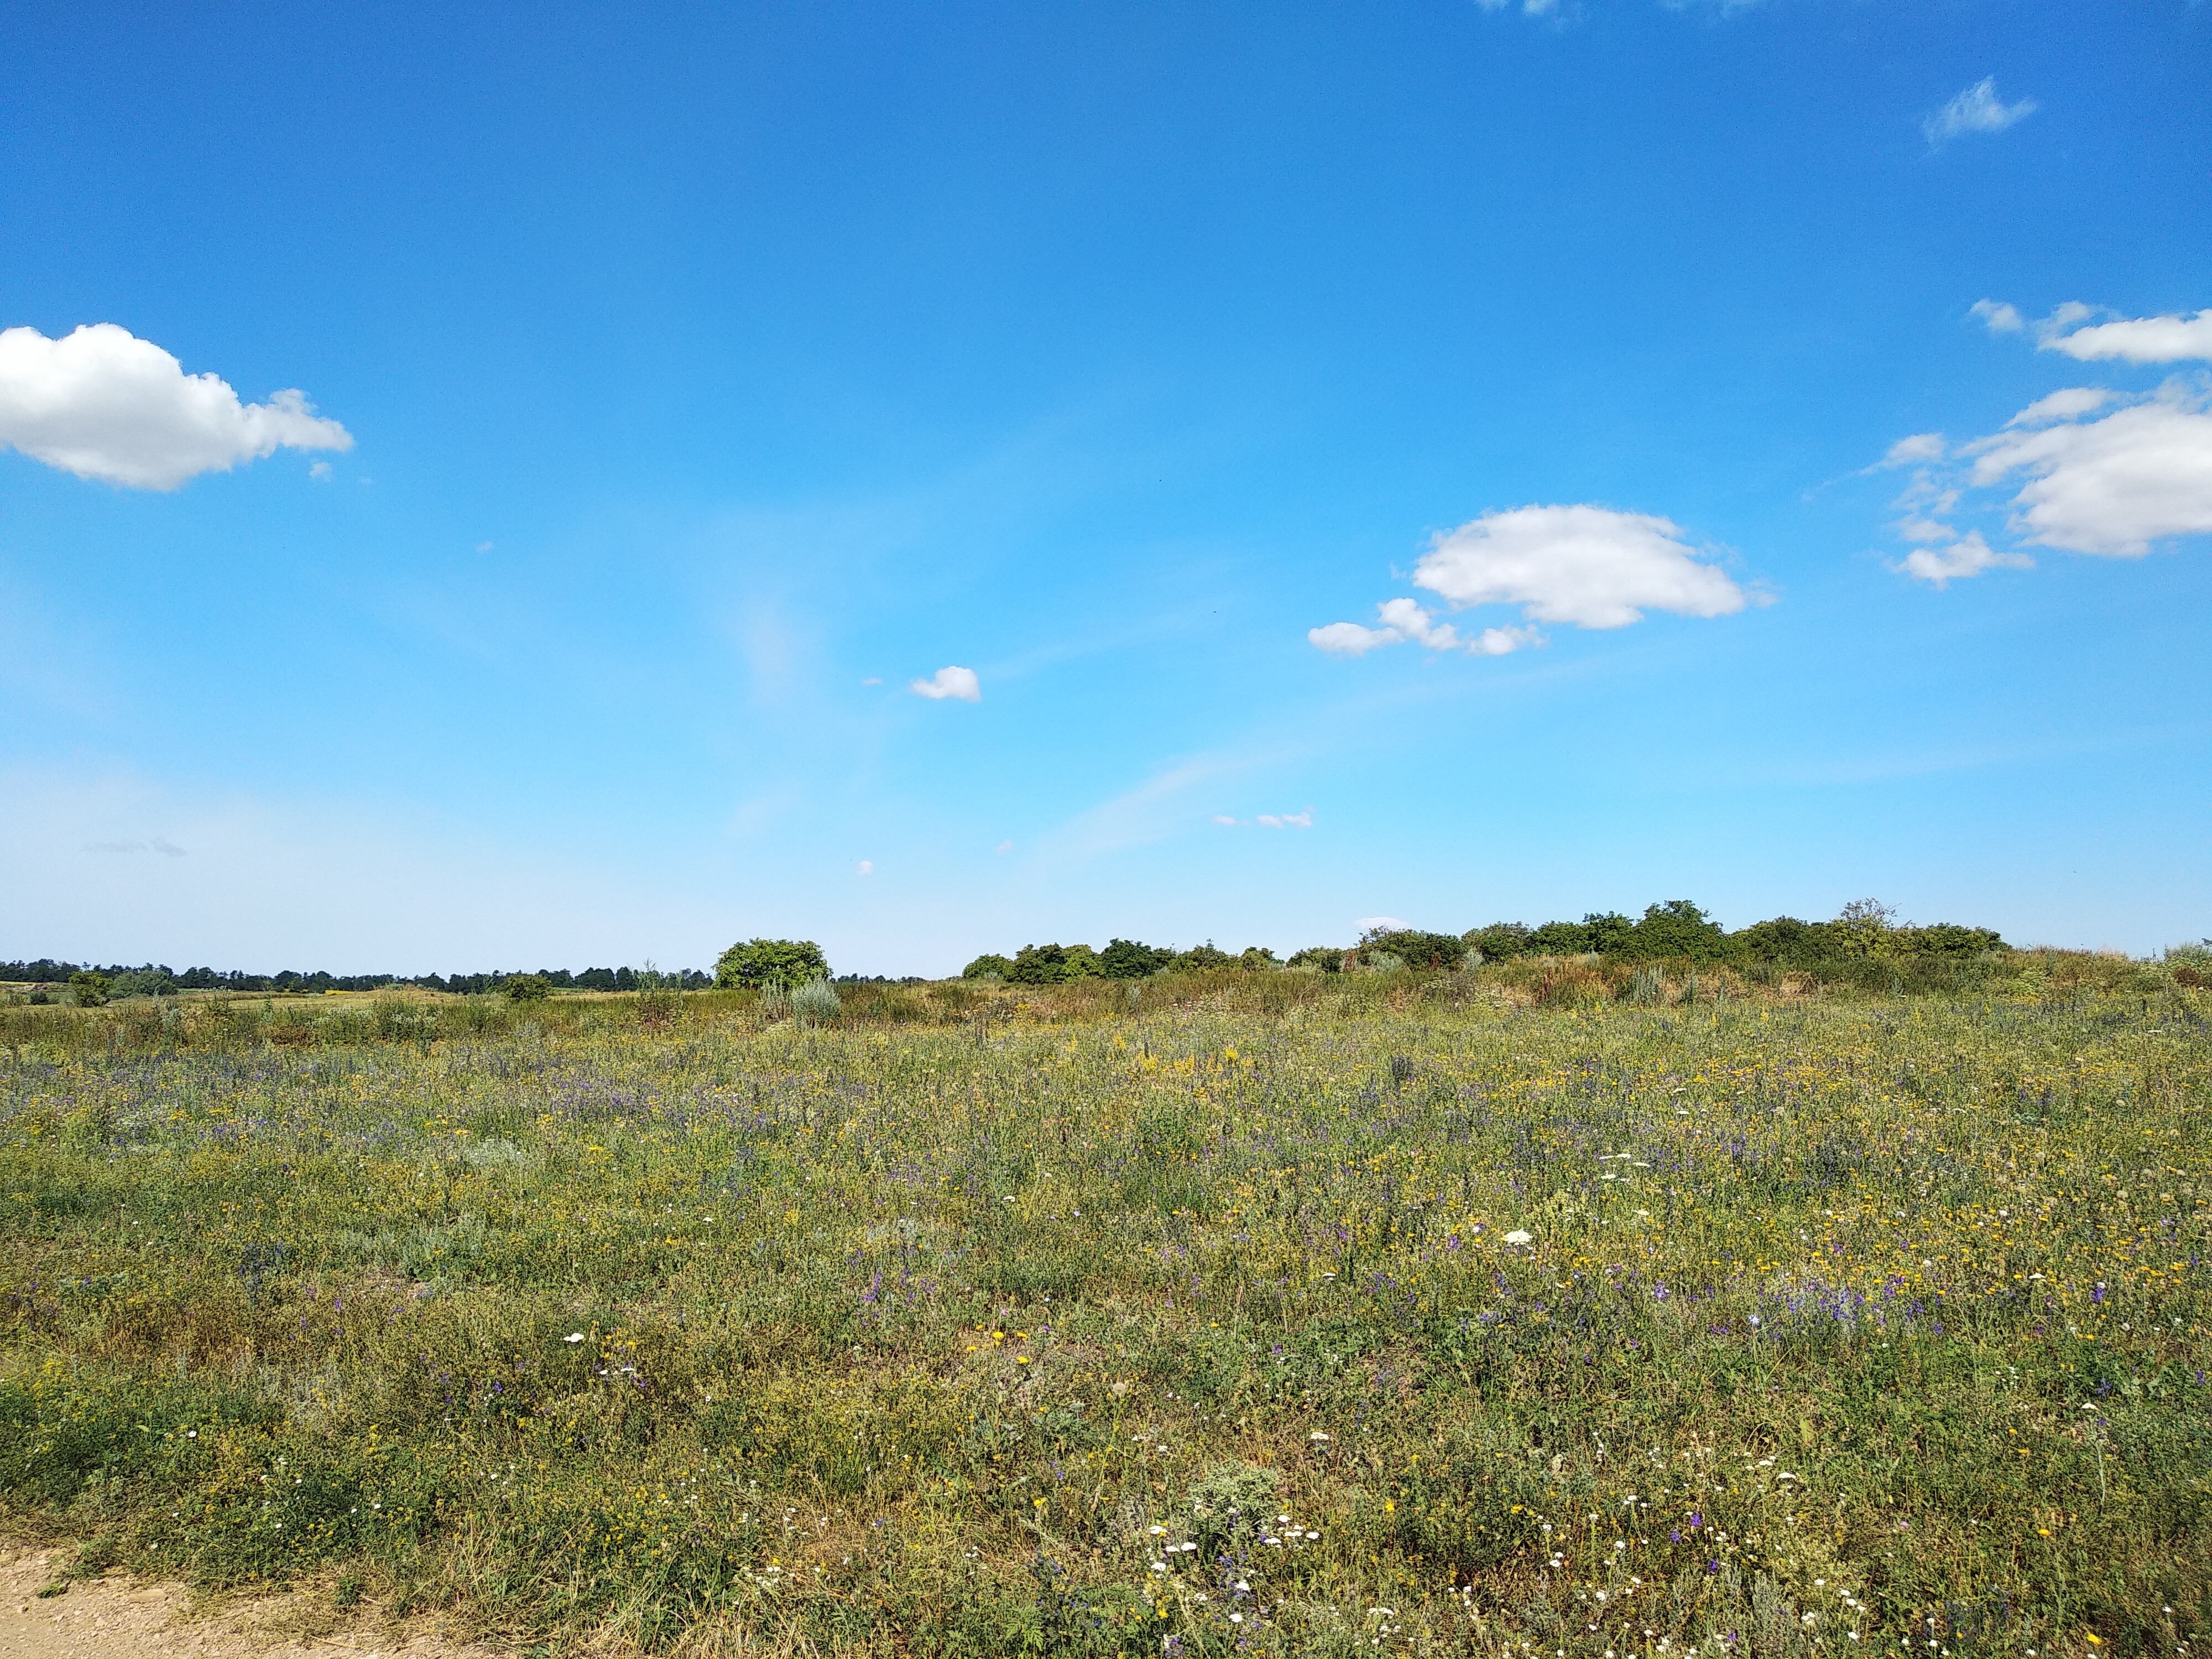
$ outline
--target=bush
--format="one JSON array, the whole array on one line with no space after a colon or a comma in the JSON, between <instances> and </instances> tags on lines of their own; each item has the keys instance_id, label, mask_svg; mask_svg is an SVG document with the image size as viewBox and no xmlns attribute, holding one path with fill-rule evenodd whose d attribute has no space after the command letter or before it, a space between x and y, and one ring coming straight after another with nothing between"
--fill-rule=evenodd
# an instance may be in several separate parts
<instances>
[{"instance_id":1,"label":"bush","mask_svg":"<svg viewBox=\"0 0 2212 1659\"><path fill-rule=\"evenodd\" d=\"M1218 969L1236 965L1237 959L1208 943L1182 952L1175 956L1169 965L1178 970L1187 971Z\"/></svg>"},{"instance_id":2,"label":"bush","mask_svg":"<svg viewBox=\"0 0 2212 1659\"><path fill-rule=\"evenodd\" d=\"M808 981L790 994L790 1006L795 1018L809 1023L823 1023L838 1018L842 1013L842 1001L834 986L824 977Z\"/></svg>"},{"instance_id":3,"label":"bush","mask_svg":"<svg viewBox=\"0 0 2212 1659\"><path fill-rule=\"evenodd\" d=\"M1262 946L1255 945L1248 948L1239 955L1239 965L1250 971L1271 971L1278 969L1282 966L1271 950Z\"/></svg>"},{"instance_id":4,"label":"bush","mask_svg":"<svg viewBox=\"0 0 2212 1659\"><path fill-rule=\"evenodd\" d=\"M1317 945L1303 949L1292 955L1285 963L1285 967L1318 969L1325 973L1336 973L1341 971L1346 952L1340 947Z\"/></svg>"},{"instance_id":5,"label":"bush","mask_svg":"<svg viewBox=\"0 0 2212 1659\"><path fill-rule=\"evenodd\" d=\"M1640 921L1629 930L1629 937L1617 948L1618 953L1636 959L1686 959L1700 962L1717 962L1727 952L1727 937L1723 929L1710 920L1701 908L1685 898L1650 905Z\"/></svg>"},{"instance_id":6,"label":"bush","mask_svg":"<svg viewBox=\"0 0 2212 1659\"><path fill-rule=\"evenodd\" d=\"M1007 979L1013 970L1013 962L1001 955L987 952L972 960L963 970L962 977L970 979L994 978L1002 981Z\"/></svg>"},{"instance_id":7,"label":"bush","mask_svg":"<svg viewBox=\"0 0 2212 1659\"><path fill-rule=\"evenodd\" d=\"M110 990L110 982L106 976L88 969L81 969L70 975L68 981L76 1006L82 1007L95 1007L102 1006L107 1001Z\"/></svg>"},{"instance_id":8,"label":"bush","mask_svg":"<svg viewBox=\"0 0 2212 1659\"><path fill-rule=\"evenodd\" d=\"M1098 958L1105 976L1115 979L1139 979L1161 970L1174 961L1176 954L1171 949L1152 947L1135 941L1117 938L1112 939Z\"/></svg>"},{"instance_id":9,"label":"bush","mask_svg":"<svg viewBox=\"0 0 2212 1659\"><path fill-rule=\"evenodd\" d=\"M1356 953L1362 964L1376 968L1386 967L1385 957L1395 958L1395 963L1417 968L1456 969L1463 961L1469 947L1465 940L1455 936L1410 929L1372 933L1363 938Z\"/></svg>"},{"instance_id":10,"label":"bush","mask_svg":"<svg viewBox=\"0 0 2212 1659\"><path fill-rule=\"evenodd\" d=\"M516 974L509 976L502 981L500 989L511 1000L518 1002L533 1002L545 1000L550 994L551 987L549 980L542 974Z\"/></svg>"},{"instance_id":11,"label":"bush","mask_svg":"<svg viewBox=\"0 0 2212 1659\"><path fill-rule=\"evenodd\" d=\"M762 988L771 984L790 990L830 975L829 965L819 946L813 942L757 939L732 945L715 963L715 985L726 988Z\"/></svg>"},{"instance_id":12,"label":"bush","mask_svg":"<svg viewBox=\"0 0 2212 1659\"><path fill-rule=\"evenodd\" d=\"M1486 961L1504 961L1527 953L1530 947L1531 931L1524 923L1498 921L1481 928L1473 929L1462 935L1463 941Z\"/></svg>"}]
</instances>

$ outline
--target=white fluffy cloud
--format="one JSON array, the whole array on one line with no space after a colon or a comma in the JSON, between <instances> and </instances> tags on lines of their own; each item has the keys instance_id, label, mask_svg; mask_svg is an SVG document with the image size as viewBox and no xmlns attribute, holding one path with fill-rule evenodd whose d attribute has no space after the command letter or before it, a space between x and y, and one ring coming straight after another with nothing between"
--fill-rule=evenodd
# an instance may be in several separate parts
<instances>
[{"instance_id":1,"label":"white fluffy cloud","mask_svg":"<svg viewBox=\"0 0 2212 1659\"><path fill-rule=\"evenodd\" d=\"M243 404L231 386L212 373L186 375L175 356L115 324L85 325L58 340L21 325L0 331L0 444L76 475L139 489L171 490L202 472L229 470L240 462L265 457L279 447L348 451L354 441L338 422L318 416L298 390L278 391L264 404Z\"/></svg>"},{"instance_id":2,"label":"white fluffy cloud","mask_svg":"<svg viewBox=\"0 0 2212 1659\"><path fill-rule=\"evenodd\" d=\"M1698 561L1679 526L1663 518L1585 505L1535 506L1493 512L1437 537L1417 563L1412 580L1458 607L1497 604L1519 604L1529 623L1570 623L1587 629L1610 629L1640 622L1647 608L1707 617L1735 613L1747 603L1743 591L1716 566ZM1381 603L1376 628L1344 621L1311 629L1308 641L1327 653L1358 656L1381 647L1409 641L1431 649L1497 657L1546 641L1534 626L1491 626L1468 638L1409 598Z\"/></svg>"},{"instance_id":3,"label":"white fluffy cloud","mask_svg":"<svg viewBox=\"0 0 2212 1659\"><path fill-rule=\"evenodd\" d=\"M1533 506L1492 513L1438 537L1416 565L1413 581L1458 605L1519 603L1530 621L1611 629L1641 621L1645 607L1706 618L1735 613L1747 603L1742 591L1718 568L1697 560L1676 525L1661 517L1576 505Z\"/></svg>"},{"instance_id":4,"label":"white fluffy cloud","mask_svg":"<svg viewBox=\"0 0 2212 1659\"><path fill-rule=\"evenodd\" d=\"M1979 491L2008 489L2008 529L2023 544L2097 556L2140 557L2160 540L2212 532L2212 416L2205 394L2174 382L2149 398L2131 398L2102 388L2065 388L2041 398L2017 413L1996 433L1956 447L1948 465L1932 454L1894 504L1904 512L1893 527L1905 540L1923 544L1894 568L1939 586L1996 568L2028 567L2033 562L2024 553L1992 549L1980 532L1962 532L1948 520Z\"/></svg>"},{"instance_id":5,"label":"white fluffy cloud","mask_svg":"<svg viewBox=\"0 0 2212 1659\"><path fill-rule=\"evenodd\" d=\"M933 700L952 699L976 702L981 701L980 682L976 672L963 666L948 665L939 669L929 679L916 679L910 684L909 690L915 695Z\"/></svg>"},{"instance_id":6,"label":"white fluffy cloud","mask_svg":"<svg viewBox=\"0 0 2212 1659\"><path fill-rule=\"evenodd\" d=\"M2137 363L2159 363L2193 360L2212 360L2212 310L2201 310L2192 316L2170 315L2118 320L2078 327L2064 332L2059 318L2069 313L2088 314L2087 307L2062 307L2039 342L2041 349L2060 351L2081 362L2119 360Z\"/></svg>"},{"instance_id":7,"label":"white fluffy cloud","mask_svg":"<svg viewBox=\"0 0 2212 1659\"><path fill-rule=\"evenodd\" d=\"M1991 550L1979 532L1972 532L1943 547L1923 547L1914 550L1897 567L1909 574L1942 588L1954 579L1975 576L1995 568L2032 568L2033 560L2022 553Z\"/></svg>"},{"instance_id":8,"label":"white fluffy cloud","mask_svg":"<svg viewBox=\"0 0 2212 1659\"><path fill-rule=\"evenodd\" d=\"M2028 478L2013 499L2014 523L2029 542L2081 553L2127 556L2144 555L2153 542L2172 537L2212 532L2212 417L2201 401L2172 395L2122 409L2101 419L2067 422L2006 434L1973 447L1972 483L1985 487L2021 472Z\"/></svg>"},{"instance_id":9,"label":"white fluffy cloud","mask_svg":"<svg viewBox=\"0 0 2212 1659\"><path fill-rule=\"evenodd\" d=\"M1993 76L1989 76L1958 94L1923 122L1923 131L1931 144L1938 144L1965 133L2002 131L2034 112L2039 106L2031 97L2008 106L2003 103L1996 92Z\"/></svg>"}]
</instances>

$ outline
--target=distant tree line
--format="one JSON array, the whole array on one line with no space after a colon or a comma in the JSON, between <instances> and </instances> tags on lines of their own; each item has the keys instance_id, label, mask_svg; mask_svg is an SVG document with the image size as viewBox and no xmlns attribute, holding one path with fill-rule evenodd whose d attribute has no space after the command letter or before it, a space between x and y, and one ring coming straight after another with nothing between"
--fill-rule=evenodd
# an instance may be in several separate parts
<instances>
[{"instance_id":1,"label":"distant tree line","mask_svg":"<svg viewBox=\"0 0 2212 1659\"><path fill-rule=\"evenodd\" d=\"M1449 969L1521 957L1594 955L1632 960L1683 960L1718 964L1788 966L1867 958L1969 958L2008 947L1996 931L1949 923L1915 926L1899 922L1894 909L1872 900L1853 902L1832 921L1814 923L1784 915L1728 933L1690 900L1652 903L1638 920L1616 912L1587 914L1580 921L1497 922L1456 935L1405 928L1372 930L1350 946L1315 945L1279 961L1271 950L1255 945L1235 955L1207 945L1181 951L1115 938L1102 951L1083 945L1025 945L1012 957L988 952L967 964L963 976L1028 985L1065 983L1088 978L1137 979L1161 971L1230 968L1250 969L1311 969L1333 973L1406 967Z\"/></svg>"},{"instance_id":2,"label":"distant tree line","mask_svg":"<svg viewBox=\"0 0 2212 1659\"><path fill-rule=\"evenodd\" d=\"M0 962L0 981L55 986L68 985L79 975L91 974L104 982L106 997L173 995L191 990L318 994L327 991L372 991L403 985L461 994L487 994L499 992L520 974L498 971L405 976L386 974L348 975L289 970L268 975L194 966L179 972L165 964L98 966L42 958L35 961ZM702 989L714 984L713 976L697 970L667 971L626 967L580 970L543 969L528 976L543 980L549 989L623 991L659 988Z\"/></svg>"}]
</instances>

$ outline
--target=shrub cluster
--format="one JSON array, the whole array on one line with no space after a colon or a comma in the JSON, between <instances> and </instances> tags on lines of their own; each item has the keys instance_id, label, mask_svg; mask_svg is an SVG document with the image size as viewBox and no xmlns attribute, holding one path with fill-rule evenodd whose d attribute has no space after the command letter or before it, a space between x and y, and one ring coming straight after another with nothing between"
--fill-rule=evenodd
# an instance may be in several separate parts
<instances>
[{"instance_id":1,"label":"shrub cluster","mask_svg":"<svg viewBox=\"0 0 2212 1659\"><path fill-rule=\"evenodd\" d=\"M1679 899L1650 905L1636 921L1617 912L1588 914L1578 922L1554 921L1533 928L1518 922L1496 922L1465 933L1464 942L1486 961L1502 961L1519 957L1595 955L1635 961L1668 959L1738 966L1807 967L1838 962L1910 959L1968 960L2008 948L1996 931L1945 922L1919 927L1899 922L1893 908L1870 899L1848 903L1833 921L1815 923L1783 915L1729 933L1690 900Z\"/></svg>"},{"instance_id":2,"label":"shrub cluster","mask_svg":"<svg viewBox=\"0 0 2212 1659\"><path fill-rule=\"evenodd\" d=\"M1444 970L1524 957L1601 957L1632 961L1671 960L1738 967L1795 967L1884 960L1971 960L2008 948L1996 930L1948 923L1917 926L1899 923L1893 908L1872 900L1854 902L1830 922L1808 922L1784 915L1728 933L1692 901L1680 899L1650 904L1639 920L1613 911L1537 925L1499 921L1457 935L1400 927L1371 930L1350 946L1313 945L1279 961L1265 947L1253 946L1235 957L1208 944L1185 951L1115 938L1102 951L1086 945L1026 945L1012 957L987 952L967 964L963 976L1026 985L1065 984L1089 978L1134 979L1168 970L1310 969L1328 973L1405 968Z\"/></svg>"}]
</instances>

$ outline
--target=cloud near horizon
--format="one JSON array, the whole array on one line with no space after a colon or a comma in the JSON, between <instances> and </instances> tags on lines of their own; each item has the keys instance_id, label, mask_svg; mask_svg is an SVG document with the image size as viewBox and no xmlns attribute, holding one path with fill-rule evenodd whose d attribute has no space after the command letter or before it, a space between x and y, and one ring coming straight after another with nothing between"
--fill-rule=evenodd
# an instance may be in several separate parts
<instances>
[{"instance_id":1,"label":"cloud near horizon","mask_svg":"<svg viewBox=\"0 0 2212 1659\"><path fill-rule=\"evenodd\" d=\"M81 477L155 491L172 491L200 473L226 471L284 447L343 452L352 448L354 439L338 422L317 416L303 393L295 389L276 392L266 404L243 404L230 386L211 372L187 376L176 356L115 324L82 325L61 339L50 339L27 325L0 331L0 444Z\"/></svg>"},{"instance_id":2,"label":"cloud near horizon","mask_svg":"<svg viewBox=\"0 0 2212 1659\"><path fill-rule=\"evenodd\" d=\"M980 680L975 672L964 666L949 665L939 669L932 678L911 682L908 689L913 694L933 700L953 699L975 702L981 702Z\"/></svg>"}]
</instances>

